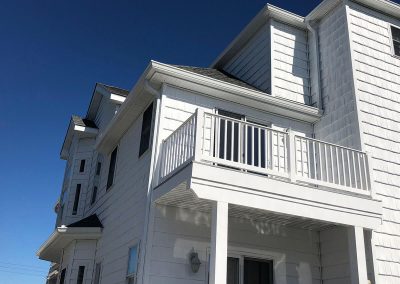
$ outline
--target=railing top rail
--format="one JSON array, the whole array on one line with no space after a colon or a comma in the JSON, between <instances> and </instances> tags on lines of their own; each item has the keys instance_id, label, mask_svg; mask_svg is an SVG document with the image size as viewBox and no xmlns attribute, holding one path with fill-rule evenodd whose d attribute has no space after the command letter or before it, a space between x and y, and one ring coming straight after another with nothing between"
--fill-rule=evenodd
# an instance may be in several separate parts
<instances>
[{"instance_id":1,"label":"railing top rail","mask_svg":"<svg viewBox=\"0 0 400 284\"><path fill-rule=\"evenodd\" d=\"M166 141L173 135L182 128L195 116L196 116L197 112L196 112L193 114L188 118L176 129L164 139L163 140L162 142L164 143Z\"/></svg>"},{"instance_id":2,"label":"railing top rail","mask_svg":"<svg viewBox=\"0 0 400 284\"><path fill-rule=\"evenodd\" d=\"M250 126L254 126L261 129L267 129L276 132L288 135L288 132L271 128L271 127L264 126L260 124L254 123L233 118L213 113L207 112L203 113L206 115L223 118L223 119L240 123L245 124Z\"/></svg>"},{"instance_id":3,"label":"railing top rail","mask_svg":"<svg viewBox=\"0 0 400 284\"><path fill-rule=\"evenodd\" d=\"M347 150L364 154L366 154L367 153L356 149L355 149L348 147L347 147L332 143L321 140L316 139L307 137L304 137L299 135L295 135L296 138L299 138L316 142L333 146Z\"/></svg>"}]
</instances>

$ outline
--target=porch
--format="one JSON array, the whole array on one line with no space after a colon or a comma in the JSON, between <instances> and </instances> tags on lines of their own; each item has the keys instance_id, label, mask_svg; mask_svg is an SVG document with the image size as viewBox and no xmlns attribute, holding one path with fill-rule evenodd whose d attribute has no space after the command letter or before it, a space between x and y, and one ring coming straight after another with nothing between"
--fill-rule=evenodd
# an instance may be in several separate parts
<instances>
[{"instance_id":1,"label":"porch","mask_svg":"<svg viewBox=\"0 0 400 284\"><path fill-rule=\"evenodd\" d=\"M290 130L281 131L261 125L210 113L205 113L199 109L167 138L163 141L158 155L156 180L154 185L153 202L163 206L170 206L198 212L205 212L211 216L210 275L210 283L226 283L229 250L228 243L228 218L246 218L250 220L263 220L284 226L299 228L303 230L319 232L340 227L346 243L346 256L349 266L346 273L350 277L348 283L367 283L366 259L364 245L364 231L369 232L381 223L381 203L374 198L373 183L370 173L369 156L364 152L301 136ZM276 281L273 283L291 283Z\"/></svg>"}]
</instances>

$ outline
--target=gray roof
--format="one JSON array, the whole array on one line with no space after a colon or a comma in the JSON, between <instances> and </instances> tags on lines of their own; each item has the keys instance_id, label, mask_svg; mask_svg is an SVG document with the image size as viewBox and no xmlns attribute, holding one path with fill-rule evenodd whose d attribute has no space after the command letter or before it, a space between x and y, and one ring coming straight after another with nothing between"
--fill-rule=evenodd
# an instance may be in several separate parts
<instances>
[{"instance_id":1,"label":"gray roof","mask_svg":"<svg viewBox=\"0 0 400 284\"><path fill-rule=\"evenodd\" d=\"M86 127L95 128L97 128L96 124L91 120L84 118L82 118L76 115L73 115L72 117L72 121L73 121L75 125Z\"/></svg>"},{"instance_id":2,"label":"gray roof","mask_svg":"<svg viewBox=\"0 0 400 284\"><path fill-rule=\"evenodd\" d=\"M94 214L82 219L67 226L68 227L98 227L103 228L103 226L97 215L98 214Z\"/></svg>"},{"instance_id":3,"label":"gray roof","mask_svg":"<svg viewBox=\"0 0 400 284\"><path fill-rule=\"evenodd\" d=\"M265 91L263 91L253 86L252 86L245 82L221 70L210 68L196 67L177 65L172 65L172 66L188 71L205 76L218 80L235 85L253 90L263 92Z\"/></svg>"},{"instance_id":4,"label":"gray roof","mask_svg":"<svg viewBox=\"0 0 400 284\"><path fill-rule=\"evenodd\" d=\"M129 91L118 87L108 85L101 83L96 83L102 86L106 89L111 93L118 95L120 95L126 97L129 93Z\"/></svg>"}]
</instances>

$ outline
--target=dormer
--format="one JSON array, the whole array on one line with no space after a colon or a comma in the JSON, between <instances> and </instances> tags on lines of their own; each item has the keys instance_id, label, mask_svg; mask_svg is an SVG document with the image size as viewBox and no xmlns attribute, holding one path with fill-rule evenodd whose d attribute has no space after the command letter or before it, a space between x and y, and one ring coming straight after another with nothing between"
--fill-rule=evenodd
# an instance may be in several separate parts
<instances>
[{"instance_id":1,"label":"dormer","mask_svg":"<svg viewBox=\"0 0 400 284\"><path fill-rule=\"evenodd\" d=\"M267 4L233 41L222 53L212 65L212 67L223 71L273 96L289 100L308 105L313 105L310 80L309 48L307 28L304 18L269 4Z\"/></svg>"}]
</instances>

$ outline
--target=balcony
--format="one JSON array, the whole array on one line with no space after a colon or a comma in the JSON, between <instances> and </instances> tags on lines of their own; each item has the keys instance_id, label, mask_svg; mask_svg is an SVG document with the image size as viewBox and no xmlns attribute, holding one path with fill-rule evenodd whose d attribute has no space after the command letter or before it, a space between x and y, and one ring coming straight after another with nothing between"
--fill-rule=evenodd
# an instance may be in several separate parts
<instances>
[{"instance_id":1,"label":"balcony","mask_svg":"<svg viewBox=\"0 0 400 284\"><path fill-rule=\"evenodd\" d=\"M332 222L355 225L361 222L360 226L373 227L380 222L381 205L373 196L373 185L370 173L369 157L365 152L297 135L291 130L281 131L260 125L205 112L199 109L191 116L162 143L158 165L158 174L155 198L167 204L191 202L197 204L202 200L216 200L222 198L229 203L247 207L253 207L283 214L294 214L298 216ZM262 202L268 202L267 206Z\"/></svg>"}]
</instances>

